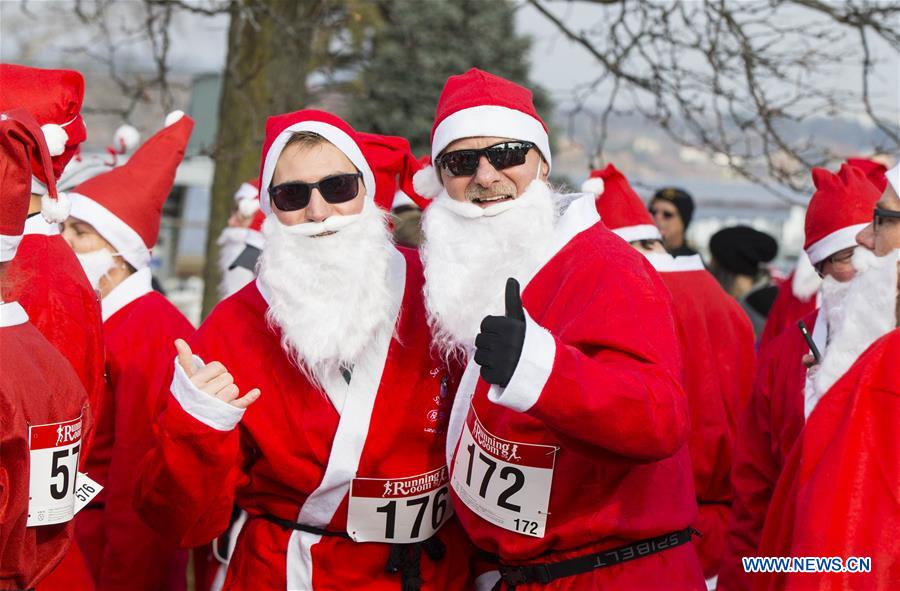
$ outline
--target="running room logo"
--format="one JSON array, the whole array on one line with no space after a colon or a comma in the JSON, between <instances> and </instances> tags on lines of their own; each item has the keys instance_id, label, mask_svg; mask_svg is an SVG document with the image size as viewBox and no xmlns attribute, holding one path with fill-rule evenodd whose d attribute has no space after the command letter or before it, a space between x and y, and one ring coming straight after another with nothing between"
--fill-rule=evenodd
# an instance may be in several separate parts
<instances>
[{"instance_id":1,"label":"running room logo","mask_svg":"<svg viewBox=\"0 0 900 591\"><path fill-rule=\"evenodd\" d=\"M475 421L472 433L473 437L479 446L489 453L507 462L521 462L521 458L518 453L519 445L497 438L482 428L480 421Z\"/></svg>"},{"instance_id":2,"label":"running room logo","mask_svg":"<svg viewBox=\"0 0 900 591\"><path fill-rule=\"evenodd\" d=\"M81 421L76 422L78 423L65 425L61 424L56 428L57 437L55 446L65 445L79 441L81 437Z\"/></svg>"},{"instance_id":3,"label":"running room logo","mask_svg":"<svg viewBox=\"0 0 900 591\"><path fill-rule=\"evenodd\" d=\"M431 399L431 406L426 413L426 424L424 431L430 433L442 434L446 432L451 410L451 398L449 390L449 379L446 373L442 371L442 368L438 367L433 369L429 372L430 376L435 379L439 377L439 386L438 391Z\"/></svg>"},{"instance_id":4,"label":"running room logo","mask_svg":"<svg viewBox=\"0 0 900 591\"><path fill-rule=\"evenodd\" d=\"M422 494L430 492L446 484L449 480L448 470L445 466L440 469L421 475L400 479L391 479L383 481L383 487L382 498L387 497L404 497Z\"/></svg>"}]
</instances>

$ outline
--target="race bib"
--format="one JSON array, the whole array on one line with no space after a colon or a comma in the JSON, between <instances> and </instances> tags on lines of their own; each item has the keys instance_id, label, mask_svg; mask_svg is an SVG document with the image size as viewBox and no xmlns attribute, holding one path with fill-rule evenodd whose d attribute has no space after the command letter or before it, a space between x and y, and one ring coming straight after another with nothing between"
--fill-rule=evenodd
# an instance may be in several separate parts
<instances>
[{"instance_id":1,"label":"race bib","mask_svg":"<svg viewBox=\"0 0 900 591\"><path fill-rule=\"evenodd\" d=\"M544 536L557 447L552 446L515 442L496 437L484 428L473 409L471 409L461 434L452 472L451 485L458 496L467 507L484 519L502 528L522 534L540 538Z\"/></svg>"},{"instance_id":2,"label":"race bib","mask_svg":"<svg viewBox=\"0 0 900 591\"><path fill-rule=\"evenodd\" d=\"M351 483L347 525L347 532L355 542L411 543L424 541L434 535L453 513L449 501L448 476L446 466L420 475L390 479L368 478L355 478Z\"/></svg>"},{"instance_id":3,"label":"race bib","mask_svg":"<svg viewBox=\"0 0 900 591\"><path fill-rule=\"evenodd\" d=\"M30 473L29 482L29 492L30 496L26 526L31 527L58 524L71 520L75 512L75 494L81 444L82 416L77 419L51 424L29 426Z\"/></svg>"}]
</instances>

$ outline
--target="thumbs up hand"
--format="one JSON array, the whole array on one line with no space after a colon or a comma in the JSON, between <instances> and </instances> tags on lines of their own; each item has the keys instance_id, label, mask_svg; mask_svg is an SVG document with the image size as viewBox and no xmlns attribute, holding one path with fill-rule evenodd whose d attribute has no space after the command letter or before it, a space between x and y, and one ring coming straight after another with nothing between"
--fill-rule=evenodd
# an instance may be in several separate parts
<instances>
[{"instance_id":1,"label":"thumbs up hand","mask_svg":"<svg viewBox=\"0 0 900 591\"><path fill-rule=\"evenodd\" d=\"M245 409L258 399L260 395L260 389L253 389L241 397L238 387L234 383L233 377L220 362L215 361L197 369L195 365L192 352L188 344L183 339L176 339L177 359L179 364L195 387L207 394L241 409Z\"/></svg>"},{"instance_id":2,"label":"thumbs up hand","mask_svg":"<svg viewBox=\"0 0 900 591\"><path fill-rule=\"evenodd\" d=\"M505 316L486 316L481 324L480 332L477 336L475 342L476 351L474 357L475 362L481 366L481 376L486 382L504 387L508 384L517 366L523 348L525 336L525 317L520 295L520 285L514 278L508 278L505 295L506 311Z\"/></svg>"}]
</instances>

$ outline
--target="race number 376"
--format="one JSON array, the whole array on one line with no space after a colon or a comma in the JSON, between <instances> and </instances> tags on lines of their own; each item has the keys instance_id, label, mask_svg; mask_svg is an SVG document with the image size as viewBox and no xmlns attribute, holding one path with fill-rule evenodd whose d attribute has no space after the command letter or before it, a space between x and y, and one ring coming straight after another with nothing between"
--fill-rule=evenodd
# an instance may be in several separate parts
<instances>
[{"instance_id":1,"label":"race number 376","mask_svg":"<svg viewBox=\"0 0 900 591\"><path fill-rule=\"evenodd\" d=\"M30 463L28 516L26 526L31 527L63 523L71 520L75 512L75 494L82 434L82 416L72 420L49 424L29 426L29 441Z\"/></svg>"},{"instance_id":2,"label":"race number 376","mask_svg":"<svg viewBox=\"0 0 900 591\"><path fill-rule=\"evenodd\" d=\"M509 441L495 436L484 428L474 411L470 410L456 453L450 484L462 502L471 510L484 519L502 528L533 537L544 537L557 447Z\"/></svg>"}]
</instances>

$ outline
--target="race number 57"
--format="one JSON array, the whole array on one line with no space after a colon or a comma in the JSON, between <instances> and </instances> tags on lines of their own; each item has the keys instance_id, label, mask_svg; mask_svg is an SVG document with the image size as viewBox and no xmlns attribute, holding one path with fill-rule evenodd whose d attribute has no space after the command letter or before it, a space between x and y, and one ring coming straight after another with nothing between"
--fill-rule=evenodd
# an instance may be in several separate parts
<instances>
[{"instance_id":1,"label":"race number 57","mask_svg":"<svg viewBox=\"0 0 900 591\"><path fill-rule=\"evenodd\" d=\"M29 426L29 501L28 518L26 523L27 527L50 525L69 521L75 513L75 494L78 464L81 445L82 419L79 415L76 419L57 423Z\"/></svg>"}]
</instances>

